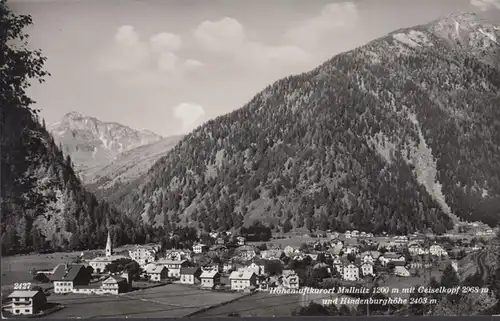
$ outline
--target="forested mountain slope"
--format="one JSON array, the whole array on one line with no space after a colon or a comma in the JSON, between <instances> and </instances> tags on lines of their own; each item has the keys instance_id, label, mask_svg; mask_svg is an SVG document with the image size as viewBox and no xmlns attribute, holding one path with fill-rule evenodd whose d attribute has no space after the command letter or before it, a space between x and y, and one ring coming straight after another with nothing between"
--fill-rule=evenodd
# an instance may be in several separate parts
<instances>
[{"instance_id":1,"label":"forested mountain slope","mask_svg":"<svg viewBox=\"0 0 500 321\"><path fill-rule=\"evenodd\" d=\"M238 227L246 220L265 219L285 230L299 227L342 230L355 228L373 232L384 231L402 233L429 228L439 233L451 227L456 219L477 220L496 225L500 218L500 50L496 40L500 32L491 25L470 14L459 14L429 24L395 32L359 48L336 56L310 72L280 80L259 93L241 109L208 122L185 137L168 155L157 162L136 188L116 201L117 205L132 217L140 216L146 221L168 225L196 223L208 230Z\"/></svg>"},{"instance_id":2,"label":"forested mountain slope","mask_svg":"<svg viewBox=\"0 0 500 321\"><path fill-rule=\"evenodd\" d=\"M84 189L73 171L71 159L63 155L54 142L52 137L28 109L14 108L2 109L2 142L1 169L2 253L7 254L47 248L55 249L62 248L85 249L104 245L108 226L109 226L116 244L143 240L144 234L139 224L124 216L103 202L98 202L92 194Z\"/></svg>"},{"instance_id":3,"label":"forested mountain slope","mask_svg":"<svg viewBox=\"0 0 500 321\"><path fill-rule=\"evenodd\" d=\"M30 16L13 14L4 0L0 0L0 50L2 57L0 72L0 173L1 250L3 255L42 249L72 248L76 249L93 248L104 245L107 230L111 230L115 244L145 241L146 228L138 223L110 208L106 203L98 202L93 195L85 190L73 171L71 158L64 156L54 142L53 138L41 123L33 106L34 101L27 96L26 91L32 81L43 81L48 74L44 68L45 58L40 50L29 50L26 45L27 36L22 30L33 23Z\"/></svg>"}]
</instances>

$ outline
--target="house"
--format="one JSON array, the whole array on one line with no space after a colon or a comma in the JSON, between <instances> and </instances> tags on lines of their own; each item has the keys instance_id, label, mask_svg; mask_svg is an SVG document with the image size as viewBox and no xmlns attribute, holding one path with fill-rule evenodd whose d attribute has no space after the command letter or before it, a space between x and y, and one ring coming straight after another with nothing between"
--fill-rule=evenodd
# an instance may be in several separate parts
<instances>
[{"instance_id":1,"label":"house","mask_svg":"<svg viewBox=\"0 0 500 321\"><path fill-rule=\"evenodd\" d=\"M220 272L222 269L222 264L218 263L212 263L210 264L206 264L201 267L202 272L205 271L216 271Z\"/></svg>"},{"instance_id":2,"label":"house","mask_svg":"<svg viewBox=\"0 0 500 321\"><path fill-rule=\"evenodd\" d=\"M343 249L345 255L346 254L356 254L360 251L359 250L356 246L349 246Z\"/></svg>"},{"instance_id":3,"label":"house","mask_svg":"<svg viewBox=\"0 0 500 321\"><path fill-rule=\"evenodd\" d=\"M199 244L194 245L193 248L193 252L197 254L200 254L204 252L208 249L208 246L204 244L199 243Z\"/></svg>"},{"instance_id":4,"label":"house","mask_svg":"<svg viewBox=\"0 0 500 321\"><path fill-rule=\"evenodd\" d=\"M226 261L228 262L224 262L222 266L222 271L223 273L227 273L231 272L236 269L235 264L231 261Z\"/></svg>"},{"instance_id":5,"label":"house","mask_svg":"<svg viewBox=\"0 0 500 321\"><path fill-rule=\"evenodd\" d=\"M395 266L394 269L394 274L398 276L404 277L408 277L410 276L410 272L405 268L407 267L401 266Z\"/></svg>"},{"instance_id":6,"label":"house","mask_svg":"<svg viewBox=\"0 0 500 321\"><path fill-rule=\"evenodd\" d=\"M363 253L365 254L361 255L361 263L365 263L374 264L375 259L373 257L371 254Z\"/></svg>"},{"instance_id":7,"label":"house","mask_svg":"<svg viewBox=\"0 0 500 321\"><path fill-rule=\"evenodd\" d=\"M286 246L284 249L284 251L285 255L289 257L292 256L298 252L296 249L291 246Z\"/></svg>"},{"instance_id":8,"label":"house","mask_svg":"<svg viewBox=\"0 0 500 321\"><path fill-rule=\"evenodd\" d=\"M436 244L432 245L431 245L429 249L430 254L436 256L447 256L448 254L446 250L440 245Z\"/></svg>"},{"instance_id":9,"label":"house","mask_svg":"<svg viewBox=\"0 0 500 321\"><path fill-rule=\"evenodd\" d=\"M362 275L365 276L370 275L374 276L374 274L373 263L362 263L360 267Z\"/></svg>"},{"instance_id":10,"label":"house","mask_svg":"<svg viewBox=\"0 0 500 321\"><path fill-rule=\"evenodd\" d=\"M335 239L339 237L339 233L337 232L332 232L328 233L328 238L331 239Z\"/></svg>"},{"instance_id":11,"label":"house","mask_svg":"<svg viewBox=\"0 0 500 321\"><path fill-rule=\"evenodd\" d=\"M395 262L402 263L406 262L406 258L402 255L392 252L388 252L381 256L380 256L379 260L382 265L385 266L390 262L397 263Z\"/></svg>"},{"instance_id":12,"label":"house","mask_svg":"<svg viewBox=\"0 0 500 321\"><path fill-rule=\"evenodd\" d=\"M162 259L156 262L156 265L161 266L159 265L165 266L168 270L168 277L171 278L179 278L180 276L180 268L188 266L189 262L186 260L182 260L178 261Z\"/></svg>"},{"instance_id":13,"label":"house","mask_svg":"<svg viewBox=\"0 0 500 321\"><path fill-rule=\"evenodd\" d=\"M282 259L286 256L284 252L285 251L283 251L279 249L271 249L267 250L261 251L260 256L261 254L262 259L266 259L270 260L277 259Z\"/></svg>"},{"instance_id":14,"label":"house","mask_svg":"<svg viewBox=\"0 0 500 321\"><path fill-rule=\"evenodd\" d=\"M254 272L243 270L237 270L239 271L234 271L230 274L229 278L231 290L237 290L239 291L244 290L251 287L256 287L257 277Z\"/></svg>"},{"instance_id":15,"label":"house","mask_svg":"<svg viewBox=\"0 0 500 321\"><path fill-rule=\"evenodd\" d=\"M351 238L352 234L351 236L351 230L350 232L349 230L345 232L344 235L344 236L346 239Z\"/></svg>"},{"instance_id":16,"label":"house","mask_svg":"<svg viewBox=\"0 0 500 321\"><path fill-rule=\"evenodd\" d=\"M408 250L411 256L423 255L428 254L429 252L417 243L413 243L408 246Z\"/></svg>"},{"instance_id":17,"label":"house","mask_svg":"<svg viewBox=\"0 0 500 321\"><path fill-rule=\"evenodd\" d=\"M7 297L11 299L11 310L12 314L17 315L31 315L36 314L44 310L46 307L47 302L45 293L42 291L26 291L16 290Z\"/></svg>"},{"instance_id":18,"label":"house","mask_svg":"<svg viewBox=\"0 0 500 321\"><path fill-rule=\"evenodd\" d=\"M168 278L168 268L167 268L163 265L148 265L146 269L146 273L149 277L150 281L156 282L160 282L165 279Z\"/></svg>"},{"instance_id":19,"label":"house","mask_svg":"<svg viewBox=\"0 0 500 321\"><path fill-rule=\"evenodd\" d=\"M353 281L355 281L359 279L359 269L356 265L352 264L349 264L343 268L343 272L342 275L344 280Z\"/></svg>"},{"instance_id":20,"label":"house","mask_svg":"<svg viewBox=\"0 0 500 321\"><path fill-rule=\"evenodd\" d=\"M300 281L298 276L295 271L291 270L284 270L282 273L282 279L281 277L283 287L289 288L292 289L298 289Z\"/></svg>"},{"instance_id":21,"label":"house","mask_svg":"<svg viewBox=\"0 0 500 321\"><path fill-rule=\"evenodd\" d=\"M203 273L199 267L182 267L180 271L180 282L183 284L189 284L193 285L199 283L200 279L200 275Z\"/></svg>"},{"instance_id":22,"label":"house","mask_svg":"<svg viewBox=\"0 0 500 321\"><path fill-rule=\"evenodd\" d=\"M252 246L244 245L239 247L238 246L237 250L241 258L245 260L249 260L253 259L256 255L255 249Z\"/></svg>"},{"instance_id":23,"label":"house","mask_svg":"<svg viewBox=\"0 0 500 321\"><path fill-rule=\"evenodd\" d=\"M170 260L176 261L187 260L191 260L191 252L188 250L184 250L170 249L165 252L165 259Z\"/></svg>"},{"instance_id":24,"label":"house","mask_svg":"<svg viewBox=\"0 0 500 321\"><path fill-rule=\"evenodd\" d=\"M254 258L252 263L250 264L251 268L251 269L255 269L257 271L256 273L257 275L261 275L266 273L266 261L260 258Z\"/></svg>"},{"instance_id":25,"label":"house","mask_svg":"<svg viewBox=\"0 0 500 321\"><path fill-rule=\"evenodd\" d=\"M104 271L106 267L110 264L117 263L123 260L130 260L130 258L122 255L113 255L113 250L110 233L108 231L107 241L105 251L105 257L98 257L88 260L89 265L93 268L96 273L100 273Z\"/></svg>"},{"instance_id":26,"label":"house","mask_svg":"<svg viewBox=\"0 0 500 321\"><path fill-rule=\"evenodd\" d=\"M341 257L335 257L332 264L336 271L342 274L343 266L344 266L343 261L339 258Z\"/></svg>"},{"instance_id":27,"label":"house","mask_svg":"<svg viewBox=\"0 0 500 321\"><path fill-rule=\"evenodd\" d=\"M129 255L131 259L135 261L141 266L143 266L151 262L154 262L157 258L157 248L153 246L136 246L133 250L129 250Z\"/></svg>"},{"instance_id":28,"label":"house","mask_svg":"<svg viewBox=\"0 0 500 321\"><path fill-rule=\"evenodd\" d=\"M354 230L351 232L351 236L352 238L357 237L359 236L359 232L358 230Z\"/></svg>"},{"instance_id":29,"label":"house","mask_svg":"<svg viewBox=\"0 0 500 321\"><path fill-rule=\"evenodd\" d=\"M90 275L89 271L85 266L77 264L67 264L59 266L61 267L57 269L52 277L54 288L54 293L72 293L74 286L84 285L88 285L90 282Z\"/></svg>"},{"instance_id":30,"label":"house","mask_svg":"<svg viewBox=\"0 0 500 321\"><path fill-rule=\"evenodd\" d=\"M218 237L216 240L216 244L221 245L225 245L225 239L221 237Z\"/></svg>"},{"instance_id":31,"label":"house","mask_svg":"<svg viewBox=\"0 0 500 321\"><path fill-rule=\"evenodd\" d=\"M240 236L236 238L237 242L238 245L241 246L245 245L246 243L246 239L244 237Z\"/></svg>"},{"instance_id":32,"label":"house","mask_svg":"<svg viewBox=\"0 0 500 321\"><path fill-rule=\"evenodd\" d=\"M102 282L102 284L101 289L105 291L106 293L115 294L124 293L129 291L129 286L128 281L126 278L118 276L114 276L112 275Z\"/></svg>"},{"instance_id":33,"label":"house","mask_svg":"<svg viewBox=\"0 0 500 321\"><path fill-rule=\"evenodd\" d=\"M201 285L202 288L211 289L215 288L215 286L220 284L220 273L217 271L211 270L213 271L205 271L200 275L200 279Z\"/></svg>"}]
</instances>

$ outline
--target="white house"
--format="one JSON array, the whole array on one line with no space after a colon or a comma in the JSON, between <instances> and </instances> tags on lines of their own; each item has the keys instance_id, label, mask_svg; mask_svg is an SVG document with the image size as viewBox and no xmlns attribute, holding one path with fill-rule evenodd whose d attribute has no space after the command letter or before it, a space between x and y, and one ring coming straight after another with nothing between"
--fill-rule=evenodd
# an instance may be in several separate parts
<instances>
[{"instance_id":1,"label":"white house","mask_svg":"<svg viewBox=\"0 0 500 321\"><path fill-rule=\"evenodd\" d=\"M345 232L344 235L345 238L351 238L352 234L351 236L351 230L350 232L349 230Z\"/></svg>"},{"instance_id":2,"label":"white house","mask_svg":"<svg viewBox=\"0 0 500 321\"><path fill-rule=\"evenodd\" d=\"M199 243L199 244L194 245L193 248L193 252L197 254L200 254L204 252L208 249L208 246L204 244Z\"/></svg>"},{"instance_id":3,"label":"white house","mask_svg":"<svg viewBox=\"0 0 500 321\"><path fill-rule=\"evenodd\" d=\"M173 278L179 278L180 276L180 268L188 266L188 261L186 260L177 261L171 260L161 259L156 262L156 265L161 266L165 266L168 270L168 277Z\"/></svg>"},{"instance_id":4,"label":"white house","mask_svg":"<svg viewBox=\"0 0 500 321\"><path fill-rule=\"evenodd\" d=\"M406 258L402 255L396 253L390 252L388 252L381 256L380 256L379 260L382 265L385 266L390 262L395 262L402 263L406 262Z\"/></svg>"},{"instance_id":5,"label":"white house","mask_svg":"<svg viewBox=\"0 0 500 321\"><path fill-rule=\"evenodd\" d=\"M156 265L152 264L147 266L145 271L148 276L149 276L150 280L151 281L156 282L160 282L165 279L168 278L168 268L167 268L163 265Z\"/></svg>"},{"instance_id":6,"label":"white house","mask_svg":"<svg viewBox=\"0 0 500 321\"><path fill-rule=\"evenodd\" d=\"M365 263L374 264L374 259L372 255L370 254L365 254L363 255L362 255L361 259L361 263Z\"/></svg>"},{"instance_id":7,"label":"white house","mask_svg":"<svg viewBox=\"0 0 500 321\"><path fill-rule=\"evenodd\" d=\"M183 284L190 284L192 285L200 282L200 275L203 273L199 267L182 267L180 271L181 276L180 277L180 282Z\"/></svg>"},{"instance_id":8,"label":"white house","mask_svg":"<svg viewBox=\"0 0 500 321\"><path fill-rule=\"evenodd\" d=\"M46 306L47 302L45 293L41 291L36 291L16 290L7 297L11 299L11 313L15 315L31 315L36 314L42 311Z\"/></svg>"},{"instance_id":9,"label":"white house","mask_svg":"<svg viewBox=\"0 0 500 321\"><path fill-rule=\"evenodd\" d=\"M410 254L415 256L418 255L424 255L429 253L429 251L425 249L421 246L418 244L411 244L408 248L408 250Z\"/></svg>"},{"instance_id":10,"label":"white house","mask_svg":"<svg viewBox=\"0 0 500 321\"><path fill-rule=\"evenodd\" d=\"M359 268L355 265L353 264L349 264L343 268L343 279L346 280L351 281L355 281L359 279Z\"/></svg>"},{"instance_id":11,"label":"white house","mask_svg":"<svg viewBox=\"0 0 500 321\"><path fill-rule=\"evenodd\" d=\"M447 251L440 246L441 245L435 244L433 245L431 245L429 249L430 254L436 256L446 256L448 255Z\"/></svg>"},{"instance_id":12,"label":"white house","mask_svg":"<svg viewBox=\"0 0 500 321\"><path fill-rule=\"evenodd\" d=\"M289 288L292 289L298 289L300 280L297 274L292 270L284 270L282 273L282 283L283 287Z\"/></svg>"},{"instance_id":13,"label":"white house","mask_svg":"<svg viewBox=\"0 0 500 321\"><path fill-rule=\"evenodd\" d=\"M364 263L360 266L363 277L364 276L371 275L373 276L374 274L373 263Z\"/></svg>"},{"instance_id":14,"label":"white house","mask_svg":"<svg viewBox=\"0 0 500 321\"><path fill-rule=\"evenodd\" d=\"M254 272L242 270L237 270L239 271L234 271L230 274L229 278L230 282L231 290L243 290L252 286L256 288L256 283L257 277Z\"/></svg>"},{"instance_id":15,"label":"white house","mask_svg":"<svg viewBox=\"0 0 500 321\"><path fill-rule=\"evenodd\" d=\"M152 246L136 246L133 250L129 250L129 255L132 260L136 261L139 265L143 266L147 264L155 261L157 257L157 248Z\"/></svg>"},{"instance_id":16,"label":"white house","mask_svg":"<svg viewBox=\"0 0 500 321\"><path fill-rule=\"evenodd\" d=\"M356 254L360 251L359 250L357 247L353 246L349 246L343 249L345 255L346 254Z\"/></svg>"},{"instance_id":17,"label":"white house","mask_svg":"<svg viewBox=\"0 0 500 321\"><path fill-rule=\"evenodd\" d=\"M408 277L410 276L410 272L405 268L407 267L401 266L395 266L394 270L394 274L398 276L404 277Z\"/></svg>"},{"instance_id":18,"label":"white house","mask_svg":"<svg viewBox=\"0 0 500 321\"><path fill-rule=\"evenodd\" d=\"M201 275L200 276L201 287L204 288L209 289L213 289L216 285L220 284L220 274L219 272L215 270L210 270L212 271L203 271Z\"/></svg>"}]
</instances>

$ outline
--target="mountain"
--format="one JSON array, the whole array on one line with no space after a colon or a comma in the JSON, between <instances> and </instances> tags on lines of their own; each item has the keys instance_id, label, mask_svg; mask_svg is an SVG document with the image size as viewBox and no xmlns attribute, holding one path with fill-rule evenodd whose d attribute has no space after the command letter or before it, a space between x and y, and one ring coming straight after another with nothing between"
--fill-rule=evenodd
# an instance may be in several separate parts
<instances>
[{"instance_id":1,"label":"mountain","mask_svg":"<svg viewBox=\"0 0 500 321\"><path fill-rule=\"evenodd\" d=\"M115 205L132 217L140 216L143 221L166 226L190 224L198 225L208 231L241 226L255 220L263 220L283 231L294 228L347 230L354 229L375 232L405 233L427 229L442 233L460 220L478 221L497 226L500 216L500 47L496 41L500 36L498 27L473 14L462 13L448 16L428 24L396 31L353 50L336 56L309 72L279 80L266 88L240 109L210 121L186 136L124 195L115 200Z\"/></svg>"},{"instance_id":2,"label":"mountain","mask_svg":"<svg viewBox=\"0 0 500 321\"><path fill-rule=\"evenodd\" d=\"M109 122L103 122L93 117L89 117L77 112L70 112L64 116L60 122L54 124L50 127L50 131L54 138L56 143L61 145L64 153L70 155L74 162L78 171L85 182L93 180L96 173L122 153L140 146L150 144L159 141L162 137L150 131L138 131L117 123Z\"/></svg>"},{"instance_id":3,"label":"mountain","mask_svg":"<svg viewBox=\"0 0 500 321\"><path fill-rule=\"evenodd\" d=\"M137 220L133 220L123 215L104 202L100 202L83 187L72 167L72 162L70 156L65 156L55 143L53 138L35 115L27 108L10 107L2 108L1 117L2 132L1 139L1 214L2 255L46 249L82 249L95 248L105 243L107 232L112 232L114 244L121 244L133 242L142 242L146 239L145 232Z\"/></svg>"},{"instance_id":4,"label":"mountain","mask_svg":"<svg viewBox=\"0 0 500 321\"><path fill-rule=\"evenodd\" d=\"M147 145L143 145L133 149L124 152L118 155L114 161L96 171L92 180L86 182L86 187L98 195L102 195L103 198L108 198L123 185L139 178L146 173L156 161L167 154L169 150L173 148L180 140L184 136L170 136L153 143Z\"/></svg>"}]
</instances>

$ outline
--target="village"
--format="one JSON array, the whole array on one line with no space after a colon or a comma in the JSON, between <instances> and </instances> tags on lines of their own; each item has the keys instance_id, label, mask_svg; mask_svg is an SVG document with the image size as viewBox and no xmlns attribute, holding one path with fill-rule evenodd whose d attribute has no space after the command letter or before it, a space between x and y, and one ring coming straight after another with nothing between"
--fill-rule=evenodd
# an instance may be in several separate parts
<instances>
[{"instance_id":1,"label":"village","mask_svg":"<svg viewBox=\"0 0 500 321\"><path fill-rule=\"evenodd\" d=\"M61 300L72 297L123 296L164 286L166 294L170 286L181 292L185 289L228 295L212 305L220 305L257 292L268 293L272 289L328 288L363 284L368 286L383 283L404 287L406 279L419 278L425 282L449 265L459 274L459 261L470 253L481 249L486 245L477 239L494 235L495 231L488 229L476 233L474 238L453 234L436 236L417 233L409 235L375 235L354 230L343 233L328 231L320 235L306 234L298 236L302 241L299 246L286 245L287 238L282 236L273 238L267 242L248 242L245 237L226 232L211 232L202 244L199 240L188 249L169 248L163 249L157 244L135 245L116 253L109 232L104 252L82 252L79 257L71 262L61 263L48 270L33 271L33 284L42 284L46 287L28 286L22 282L16 283L14 290L6 299L2 298L2 310L5 315L47 315L68 308L72 303L58 304ZM191 305L190 308L210 309L210 305Z\"/></svg>"}]
</instances>

